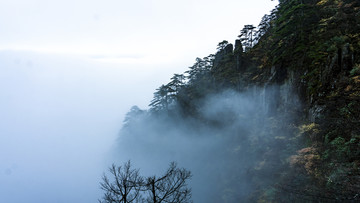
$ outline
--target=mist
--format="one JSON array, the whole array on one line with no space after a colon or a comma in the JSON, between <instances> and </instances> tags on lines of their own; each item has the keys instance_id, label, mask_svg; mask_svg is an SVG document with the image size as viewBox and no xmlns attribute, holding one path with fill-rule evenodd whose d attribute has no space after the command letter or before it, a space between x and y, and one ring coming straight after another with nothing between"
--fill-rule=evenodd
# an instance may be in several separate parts
<instances>
[{"instance_id":1,"label":"mist","mask_svg":"<svg viewBox=\"0 0 360 203\"><path fill-rule=\"evenodd\" d=\"M177 162L180 167L184 167L192 172L193 176L189 184L192 189L193 202L249 202L249 193L255 191L254 179L259 178L264 183L274 181L278 176L277 168L280 167L278 152L285 149L284 140L288 139L289 130L295 130L289 125L294 121L296 112L300 107L297 97L286 89L286 86L268 86L266 87L254 87L242 92L226 89L205 97L198 102L199 114L197 118L182 116L175 104L169 112L154 113L148 110L142 110L135 106L128 113L113 152L114 161L119 165L130 159L135 168L140 168L140 172L145 176L162 174L172 160ZM262 167L265 163L272 167L268 168ZM288 154L283 152L282 157Z\"/></svg>"},{"instance_id":2,"label":"mist","mask_svg":"<svg viewBox=\"0 0 360 203\"><path fill-rule=\"evenodd\" d=\"M139 133L149 129L148 136L133 136L129 138L124 135L123 121L129 109L134 105L146 110L155 90L176 72L181 72L197 57L215 50L215 44L220 40L233 38L245 24L257 23L262 16L278 3L271 1L264 3L227 0L220 2L196 1L127 1L53 1L35 0L30 2L22 0L4 1L0 6L0 25L2 29L0 42L0 202L14 203L25 202L96 202L103 194L100 187L101 176L113 162L121 164L129 158L147 174L162 172L168 165L170 161L177 161L192 170L194 174L194 185L205 183L204 176L197 175L201 170L201 160L210 160L203 155L206 151L218 161L222 155L215 150L223 150L228 140L217 135L223 132L218 128L209 128L203 123L194 123L177 115L161 126L168 117L162 115L152 121L153 127L146 125L144 118L139 120ZM193 187L197 198L204 195L210 190L205 187L199 188ZM145 164L146 150L152 155L153 164ZM215 113L204 108L204 117L212 117ZM156 154L169 153L169 156L160 156L154 158ZM131 152L124 150L132 147L137 150ZM166 133L155 133L162 128ZM221 171L210 165L213 171ZM196 165L194 159L200 161Z\"/></svg>"},{"instance_id":3,"label":"mist","mask_svg":"<svg viewBox=\"0 0 360 203\"><path fill-rule=\"evenodd\" d=\"M276 86L262 87L255 87L241 93L233 90L222 90L206 97L198 102L200 118L184 117L174 105L171 113L151 114L147 107L152 97L152 91L171 76L174 69L164 71L167 66L147 69L138 65L105 64L84 58L59 55L49 55L30 52L3 51L0 55L1 66L0 83L1 92L0 109L0 195L3 202L97 202L103 195L99 184L102 175L112 163L120 165L128 160L146 176L162 174L173 160L193 173L193 177L188 184L192 189L194 202L236 202L245 198L254 187L252 180L253 168L261 164L265 156L260 149L269 146L270 134L279 137L286 137L286 133L281 126L291 123L293 118L292 111L299 107L296 96L283 87ZM265 171L264 181L275 172L271 170ZM282 125L277 129L272 128L274 120ZM273 142L275 148L282 149L278 142ZM140 106L131 108L134 104Z\"/></svg>"},{"instance_id":4,"label":"mist","mask_svg":"<svg viewBox=\"0 0 360 203\"><path fill-rule=\"evenodd\" d=\"M282 127L292 122L293 116L292 111L299 107L296 96L283 87L275 86L251 88L243 93L227 89L207 96L198 102L200 118L184 117L174 105L171 113L151 114L147 107L153 95L153 91L171 76L175 69L166 69L170 64L147 69L140 65L103 63L86 58L29 52L2 51L0 55L0 90L1 94L0 107L0 192L1 200L8 203L27 202L97 202L103 195L99 184L102 175L113 162L120 166L128 159L145 176L162 174L173 160L193 173L193 177L188 184L192 189L194 202L235 202L245 199L250 191L255 187L252 182L253 168L260 164L267 155L261 152L261 147L269 147L269 139L275 134L282 139L286 134ZM264 181L274 173L272 169L265 171ZM274 148L282 148L281 144L274 142ZM279 129L272 128L275 120Z\"/></svg>"},{"instance_id":5,"label":"mist","mask_svg":"<svg viewBox=\"0 0 360 203\"><path fill-rule=\"evenodd\" d=\"M148 70L141 65L100 63L85 57L64 55L44 54L29 52L1 51L0 56L0 186L1 202L13 203L26 202L96 202L102 195L99 185L102 174L113 161L109 151L115 142L124 117L128 109L135 104L145 108L152 97L152 91L171 74L163 70L162 66L155 68L147 64Z\"/></svg>"}]
</instances>

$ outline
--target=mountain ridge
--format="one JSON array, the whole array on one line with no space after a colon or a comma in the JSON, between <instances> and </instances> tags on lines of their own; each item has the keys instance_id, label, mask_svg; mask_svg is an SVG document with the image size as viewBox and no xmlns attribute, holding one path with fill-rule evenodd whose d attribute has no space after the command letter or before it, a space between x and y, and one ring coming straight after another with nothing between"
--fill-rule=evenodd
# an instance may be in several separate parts
<instances>
[{"instance_id":1,"label":"mountain ridge","mask_svg":"<svg viewBox=\"0 0 360 203\"><path fill-rule=\"evenodd\" d=\"M229 165L223 169L244 183L236 183L227 176L220 178L223 182L216 187L220 195L211 201L230 202L279 202L306 200L312 202L335 201L355 201L360 199L360 158L360 71L360 2L353 0L280 0L278 5L269 15L265 15L257 28L246 24L234 45L226 41L220 42L216 53L203 58L197 58L195 64L183 74L175 74L169 83L157 89L147 111L134 108L128 113L121 136L136 134L134 128L139 127L148 121L159 119L165 125L154 122L155 129L150 126L150 132L166 134L167 122L177 123L195 131L200 126L215 131L226 139L233 139L222 147ZM206 105L216 97L216 111L212 112ZM250 102L254 104L249 106L250 112L235 109ZM242 154L247 154L252 160L245 159ZM168 129L178 128L171 124ZM238 165L235 160L243 164Z\"/></svg>"}]
</instances>

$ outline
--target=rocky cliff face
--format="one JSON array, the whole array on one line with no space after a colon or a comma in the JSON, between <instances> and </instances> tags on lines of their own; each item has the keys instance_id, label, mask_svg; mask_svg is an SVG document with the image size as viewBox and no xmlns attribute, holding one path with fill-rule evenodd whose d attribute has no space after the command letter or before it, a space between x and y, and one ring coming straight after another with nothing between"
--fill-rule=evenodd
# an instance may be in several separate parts
<instances>
[{"instance_id":1,"label":"rocky cliff face","mask_svg":"<svg viewBox=\"0 0 360 203\"><path fill-rule=\"evenodd\" d=\"M199 122L206 126L216 127L221 132L231 129L229 133L234 140L235 145L246 146L246 150L236 149L228 151L231 156L238 157L251 154L254 158L247 162L247 175L249 184L255 185L257 189L251 192L250 202L286 202L307 199L314 202L322 202L347 200L356 201L360 199L360 125L360 2L353 0L301 0L280 1L279 5L271 14L264 17L259 28L257 43L252 47L248 47L244 50L240 40L236 40L234 46L226 41L219 43L218 52L214 55L200 59L186 73L189 81L181 85L176 95L171 88L171 82L158 92L159 100L166 103L168 94L176 101L177 106L186 118L190 118ZM261 113L255 111L245 119L231 127L227 125L230 121L234 123L232 117L222 113L223 108L219 109L219 115L210 119L201 115L202 105L209 95L215 95L230 89L241 94L250 94L252 100ZM242 121L257 124L243 135ZM169 109L165 108L165 114L169 115ZM224 183L224 189L230 187ZM225 109L231 113L232 108Z\"/></svg>"},{"instance_id":2,"label":"rocky cliff face","mask_svg":"<svg viewBox=\"0 0 360 203\"><path fill-rule=\"evenodd\" d=\"M287 174L284 179L288 185L277 190L281 196L287 196L297 191L306 197L314 197L319 200L350 200L354 201L360 199L356 196L360 191L360 124L360 59L358 50L360 39L355 40L332 46L339 48L327 50L326 54L318 52L319 55L323 54L322 59L311 60L298 58L288 59L266 67L256 60L256 48L249 52L242 52L241 42L236 41L234 51L232 45L228 45L225 49L215 55L215 67L221 71L228 71L231 66L235 71L226 79L232 81L232 86L240 91L251 89L258 98L261 104L259 108L264 109L267 114L268 118L282 119L290 115L298 117L287 124L297 126L298 131L289 131L288 140L301 138L297 144L298 150L294 155L289 157L291 167L283 172ZM284 147L277 156L284 155L290 151ZM300 170L305 175L300 179L294 177ZM312 50L308 50L305 54L313 54ZM293 186L299 183L303 184L300 186ZM316 60L323 61L317 64ZM328 195L320 195L324 192Z\"/></svg>"}]
</instances>

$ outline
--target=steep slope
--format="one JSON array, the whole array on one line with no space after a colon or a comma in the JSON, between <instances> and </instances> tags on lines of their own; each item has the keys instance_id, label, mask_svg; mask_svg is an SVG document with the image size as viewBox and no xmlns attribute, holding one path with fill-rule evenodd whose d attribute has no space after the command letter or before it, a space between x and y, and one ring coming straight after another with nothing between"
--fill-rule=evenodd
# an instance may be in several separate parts
<instances>
[{"instance_id":1,"label":"steep slope","mask_svg":"<svg viewBox=\"0 0 360 203\"><path fill-rule=\"evenodd\" d=\"M359 172L359 141L360 137L359 118L360 96L359 87L360 39L359 35L360 31L360 1L326 1L280 1L279 8L272 14L276 17L270 24L270 29L253 49L250 53L264 70L260 73L262 80L269 78L272 73L277 82L283 83L290 80L294 89L301 97L304 105L304 118L303 135L306 139L306 144L303 149L298 151L297 155L291 157L291 163L296 173L301 172L308 181L304 183L302 179L291 177L292 184L282 185L283 190L299 197L317 201L353 200L358 198L360 177Z\"/></svg>"},{"instance_id":2,"label":"steep slope","mask_svg":"<svg viewBox=\"0 0 360 203\"><path fill-rule=\"evenodd\" d=\"M221 145L210 145L220 150L216 153L209 148L202 149L202 145L191 146L200 149L192 151L202 157L204 167L194 167L195 171L205 171L215 177L196 179L198 184L217 184L203 194L216 191L217 195L203 199L198 196L196 200L219 202L257 201L262 202L312 201L316 202L333 201L353 201L360 200L360 161L360 126L360 2L355 0L284 0L268 15L264 16L258 28L249 25L245 26L234 46L226 41L218 43L218 52L205 58L197 58L195 64L183 74L175 74L169 83L160 87L155 93L148 112L133 108L128 114L121 135L129 143L136 142L128 137L142 138L143 134L168 136L170 140L183 134L214 139L220 139ZM188 153L179 149L178 159L191 166L192 162L181 156ZM217 158L205 159L206 155ZM146 147L153 146L147 142Z\"/></svg>"}]
</instances>

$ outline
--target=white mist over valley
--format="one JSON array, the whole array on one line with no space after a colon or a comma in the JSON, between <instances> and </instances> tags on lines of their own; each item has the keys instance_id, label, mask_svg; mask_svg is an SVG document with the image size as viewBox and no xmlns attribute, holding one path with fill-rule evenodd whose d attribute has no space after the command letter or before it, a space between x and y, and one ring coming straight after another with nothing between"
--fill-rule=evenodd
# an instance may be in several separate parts
<instances>
[{"instance_id":1,"label":"white mist over valley","mask_svg":"<svg viewBox=\"0 0 360 203\"><path fill-rule=\"evenodd\" d=\"M99 188L99 184L102 174L114 160L109 160L109 153L116 140L126 112L135 104L145 108L152 97L152 92L158 85L158 81L165 80L169 75L159 73L160 70L129 66L122 68L117 65L105 64L67 56L61 56L22 52L0 52L0 59L1 63L0 76L1 108L0 121L0 196L7 202L38 202L96 202L102 193Z\"/></svg>"},{"instance_id":2,"label":"white mist over valley","mask_svg":"<svg viewBox=\"0 0 360 203\"><path fill-rule=\"evenodd\" d=\"M225 143L218 142L216 133L210 129L186 130L186 123L179 126L168 122L173 128L166 139L145 124L140 131L148 130L149 135L140 139L137 135L130 139L121 136L126 113L135 105L144 110L148 109L155 90L162 84L167 83L174 73L184 72L197 58L216 51L216 43L224 39L234 40L245 23L258 23L262 16L273 8L276 2L269 1L265 3L227 0L223 2L193 1L177 1L173 3L166 1L117 1L111 0L101 1L43 1L6 0L0 3L0 202L13 203L27 202L31 203L46 202L52 203L97 202L105 193L99 188L102 175L113 162L119 165L130 159L136 167L143 168L144 174L162 173L171 161L177 161L181 167L188 167L194 174L193 185L203 184L204 177L201 173L201 159L208 160L205 156L214 154L212 147L223 147ZM194 186L195 201L210 190L206 187L202 188ZM205 107L205 116L212 116L217 112L208 111L209 107ZM212 138L204 140L200 133L210 133ZM196 138L183 137L179 134L193 134ZM198 154L198 160L189 159L194 153ZM157 156L157 160L151 160L146 156ZM159 150L153 151L153 141ZM127 148L136 150L129 154ZM158 120L154 120L154 125L159 125ZM211 183L217 180L211 179Z\"/></svg>"}]
</instances>

